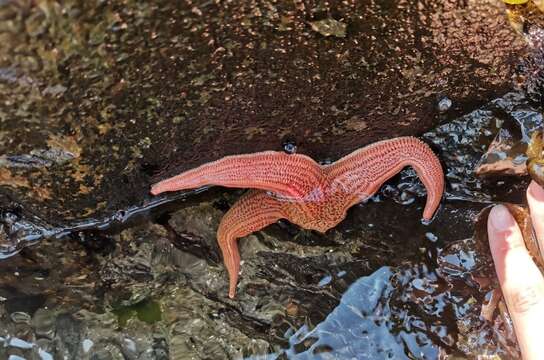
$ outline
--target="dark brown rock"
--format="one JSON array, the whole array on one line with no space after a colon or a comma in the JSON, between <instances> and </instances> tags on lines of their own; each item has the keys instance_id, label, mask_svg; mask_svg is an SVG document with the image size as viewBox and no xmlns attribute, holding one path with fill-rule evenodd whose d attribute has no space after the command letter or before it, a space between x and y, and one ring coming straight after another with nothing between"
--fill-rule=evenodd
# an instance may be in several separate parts
<instances>
[{"instance_id":1,"label":"dark brown rock","mask_svg":"<svg viewBox=\"0 0 544 360\"><path fill-rule=\"evenodd\" d=\"M6 228L0 242L9 251L24 245L25 241L87 227L102 227L112 222L124 222L127 212L149 204L148 185L157 179L226 155L279 148L286 134L296 139L298 151L319 159L336 158L373 141L401 135L420 134L438 120L437 102L445 95L454 103L446 116L453 116L508 89L511 65L524 45L505 20L503 8L493 1L469 2L445 0L413 2L300 2L199 2L179 4L163 1L143 4L134 2L2 2L0 6L0 104L0 203L2 223L7 214L19 214L21 221L45 222L44 228L15 232ZM327 19L346 25L345 37L325 36L313 30L311 24Z\"/></svg>"}]
</instances>

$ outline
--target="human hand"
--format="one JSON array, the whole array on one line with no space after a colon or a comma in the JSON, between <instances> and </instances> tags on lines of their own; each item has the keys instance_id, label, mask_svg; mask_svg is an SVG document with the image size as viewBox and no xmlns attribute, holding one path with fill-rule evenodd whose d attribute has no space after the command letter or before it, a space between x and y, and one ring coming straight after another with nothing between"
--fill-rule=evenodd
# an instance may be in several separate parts
<instances>
[{"instance_id":1,"label":"human hand","mask_svg":"<svg viewBox=\"0 0 544 360\"><path fill-rule=\"evenodd\" d=\"M544 342L541 335L544 330L544 278L527 250L520 230L516 222L505 206L497 204L490 212L487 226L491 251L502 292L512 319L518 342L524 359L544 359ZM527 197L533 225L540 249L544 249L544 189L532 180L527 190Z\"/></svg>"}]
</instances>

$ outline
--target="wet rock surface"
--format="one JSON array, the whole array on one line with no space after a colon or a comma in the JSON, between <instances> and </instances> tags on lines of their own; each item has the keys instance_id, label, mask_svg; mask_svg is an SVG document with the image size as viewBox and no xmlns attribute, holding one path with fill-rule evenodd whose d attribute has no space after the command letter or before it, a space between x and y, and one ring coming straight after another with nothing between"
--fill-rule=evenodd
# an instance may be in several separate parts
<instances>
[{"instance_id":1,"label":"wet rock surface","mask_svg":"<svg viewBox=\"0 0 544 360\"><path fill-rule=\"evenodd\" d=\"M506 87L509 58L520 46L493 3L442 2L387 5L370 3L320 5L311 3L185 3L174 9L171 4L63 3L0 2L0 45L19 43L0 52L0 94L8 96L0 106L0 185L1 253L21 252L0 262L0 358L57 359L150 359L475 358L479 355L507 359L520 357L507 319L492 292L496 283L487 248L473 236L473 224L481 210L494 201L522 202L527 179L511 169L524 158L530 135L543 124L535 97L537 85L499 97L472 112L467 110ZM373 140L403 134L420 134L436 121L441 123L422 136L443 160L447 184L443 204L430 226L419 223L426 193L410 168L389 181L376 196L352 208L344 222L324 234L304 230L282 221L240 240L242 270L235 300L227 297L228 284L215 235L221 217L243 192L212 189L187 198L183 193L155 199L145 197L151 179L233 152L280 148L333 159ZM497 47L495 42L510 41L513 47ZM357 17L364 7L367 19ZM46 237L39 245L24 248Z\"/></svg>"},{"instance_id":2,"label":"wet rock surface","mask_svg":"<svg viewBox=\"0 0 544 360\"><path fill-rule=\"evenodd\" d=\"M436 220L429 227L418 223L423 204L419 197L410 207L380 198L352 209L344 223L325 234L310 233L280 223L240 240L242 272L236 300L227 298L228 281L215 240L215 228L223 213L219 204L231 201L231 193L224 193L211 202L205 200L175 212L161 224L145 223L111 236L98 236L84 243L74 240L44 242L0 263L2 341L0 356L17 355L29 358L40 352L72 359L107 359L122 356L131 359L175 359L240 358L269 354L270 358L311 358L317 354L330 355L341 359L358 354L366 354L371 358L385 354L391 358L415 357L433 359L444 353L472 356L484 353L504 354L505 350L494 336L492 324L478 317L485 294L474 281L467 281L466 274L472 270L470 253L450 247L450 240L470 237L472 221L483 205L466 203L445 204Z\"/></svg>"},{"instance_id":3,"label":"wet rock surface","mask_svg":"<svg viewBox=\"0 0 544 360\"><path fill-rule=\"evenodd\" d=\"M351 208L345 221L324 234L303 230L284 221L241 239L242 272L235 300L227 297L228 280L216 241L216 229L223 214L243 192L215 188L174 206L167 212L116 233L84 229L60 240L50 239L0 262L0 290L1 356L15 355L30 358L64 357L76 359L165 359L248 358L265 355L271 359L335 356L340 359L364 353L369 359L377 357L434 359L442 356L475 357L483 354L506 359L518 356L516 345L498 305L492 306L495 280L487 248L473 238L473 224L480 210L492 201L522 202L526 182L523 178L477 177L475 170L499 131L517 131L524 135L541 125L538 111L530 107L521 93L510 93L473 112L437 127L423 136L435 149L445 165L447 186L443 204L430 226L419 223L424 202L424 190L411 168L403 171L366 202Z\"/></svg>"},{"instance_id":4,"label":"wet rock surface","mask_svg":"<svg viewBox=\"0 0 544 360\"><path fill-rule=\"evenodd\" d=\"M526 45L507 24L502 6L493 1L438 1L380 3L376 2L218 2L200 1L175 4L170 2L38 2L0 1L0 197L1 244L3 253L11 253L40 238L123 223L134 213L164 201L148 199L149 184L157 179L228 154L280 148L285 136L295 137L299 151L320 160L335 159L370 142L399 135L420 134L441 118L452 118L502 93L509 85L511 68Z\"/></svg>"},{"instance_id":5,"label":"wet rock surface","mask_svg":"<svg viewBox=\"0 0 544 360\"><path fill-rule=\"evenodd\" d=\"M440 154L445 166L447 182L446 198L481 202L496 201L506 196L517 198L516 194L525 186L524 180L518 176L504 176L526 174L526 171L517 171L521 163L525 166L527 146L534 131L541 129L543 122L542 115L539 109L529 105L523 93L511 92L468 114L438 127L422 136L435 145Z\"/></svg>"}]
</instances>

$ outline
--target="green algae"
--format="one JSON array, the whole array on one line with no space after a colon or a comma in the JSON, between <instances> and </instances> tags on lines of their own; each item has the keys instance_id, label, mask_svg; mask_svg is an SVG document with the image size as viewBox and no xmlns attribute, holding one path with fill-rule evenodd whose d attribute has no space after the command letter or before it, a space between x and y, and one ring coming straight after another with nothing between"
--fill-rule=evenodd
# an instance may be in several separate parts
<instances>
[{"instance_id":1,"label":"green algae","mask_svg":"<svg viewBox=\"0 0 544 360\"><path fill-rule=\"evenodd\" d=\"M137 319L144 322L148 324L153 324L158 322L162 320L162 312L160 303L147 298L146 300L128 306L118 307L111 311L117 316L118 322L120 327L124 327L130 319Z\"/></svg>"}]
</instances>

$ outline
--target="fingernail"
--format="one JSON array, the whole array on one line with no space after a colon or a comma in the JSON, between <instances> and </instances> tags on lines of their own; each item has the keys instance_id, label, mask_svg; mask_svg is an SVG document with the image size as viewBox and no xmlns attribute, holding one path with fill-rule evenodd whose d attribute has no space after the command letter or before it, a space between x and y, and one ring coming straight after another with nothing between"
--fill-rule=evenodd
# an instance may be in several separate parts
<instances>
[{"instance_id":1,"label":"fingernail","mask_svg":"<svg viewBox=\"0 0 544 360\"><path fill-rule=\"evenodd\" d=\"M544 201L544 189L534 181L532 181L529 187L529 190L533 198L540 201Z\"/></svg>"},{"instance_id":2,"label":"fingernail","mask_svg":"<svg viewBox=\"0 0 544 360\"><path fill-rule=\"evenodd\" d=\"M491 210L489 216L489 221L491 225L496 231L500 232L509 229L515 225L515 221L514 219L508 210L504 205L495 205Z\"/></svg>"}]
</instances>

